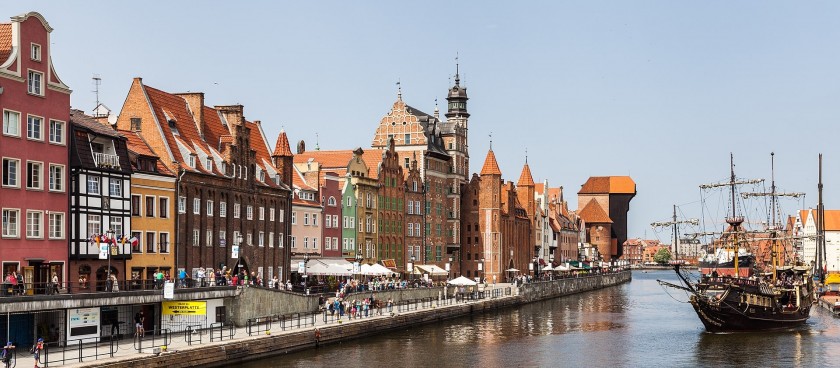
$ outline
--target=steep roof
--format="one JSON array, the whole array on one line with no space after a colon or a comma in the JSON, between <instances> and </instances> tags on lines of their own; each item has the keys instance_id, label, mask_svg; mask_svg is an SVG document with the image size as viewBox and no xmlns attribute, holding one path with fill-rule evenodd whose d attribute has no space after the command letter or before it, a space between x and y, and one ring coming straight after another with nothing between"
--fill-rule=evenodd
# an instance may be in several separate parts
<instances>
[{"instance_id":1,"label":"steep roof","mask_svg":"<svg viewBox=\"0 0 840 368\"><path fill-rule=\"evenodd\" d=\"M306 163L311 159L321 165L322 170L336 173L340 176L344 176L348 164L353 157L353 150L336 150L324 151L320 150L318 151L308 151L294 155L293 163L297 164ZM376 163L380 162L383 150L371 149L365 149L362 158L370 167L376 167Z\"/></svg>"},{"instance_id":2,"label":"steep roof","mask_svg":"<svg viewBox=\"0 0 840 368\"><path fill-rule=\"evenodd\" d=\"M500 170L499 166L492 149L490 149L487 154L484 164L480 173L480 175L497 175L501 176L502 174Z\"/></svg>"},{"instance_id":3,"label":"steep roof","mask_svg":"<svg viewBox=\"0 0 840 368\"><path fill-rule=\"evenodd\" d=\"M535 184L527 161L523 167L517 186L534 186Z\"/></svg>"},{"instance_id":4,"label":"steep roof","mask_svg":"<svg viewBox=\"0 0 840 368\"><path fill-rule=\"evenodd\" d=\"M147 142L139 134L139 133L126 130L118 130L118 132L127 138L127 149L134 154L156 158L156 167L158 173L166 175L174 175L165 165L163 165L158 155L153 152Z\"/></svg>"},{"instance_id":5,"label":"steep roof","mask_svg":"<svg viewBox=\"0 0 840 368\"><path fill-rule=\"evenodd\" d=\"M103 124L96 121L93 117L86 115L83 111L75 109L70 109L70 118L71 122L96 134L103 135L115 138L122 138L123 136L115 130Z\"/></svg>"},{"instance_id":6,"label":"steep roof","mask_svg":"<svg viewBox=\"0 0 840 368\"><path fill-rule=\"evenodd\" d=\"M274 151L272 155L282 157L289 157L293 156L288 139L287 135L284 129L281 129L280 134L279 134L276 142Z\"/></svg>"},{"instance_id":7,"label":"steep roof","mask_svg":"<svg viewBox=\"0 0 840 368\"><path fill-rule=\"evenodd\" d=\"M587 204L580 212L579 215L585 222L590 223L611 223L613 222L598 202L593 198Z\"/></svg>"},{"instance_id":8,"label":"steep roof","mask_svg":"<svg viewBox=\"0 0 840 368\"><path fill-rule=\"evenodd\" d=\"M590 177L577 194L636 194L636 183L628 176L607 176L605 177Z\"/></svg>"}]
</instances>

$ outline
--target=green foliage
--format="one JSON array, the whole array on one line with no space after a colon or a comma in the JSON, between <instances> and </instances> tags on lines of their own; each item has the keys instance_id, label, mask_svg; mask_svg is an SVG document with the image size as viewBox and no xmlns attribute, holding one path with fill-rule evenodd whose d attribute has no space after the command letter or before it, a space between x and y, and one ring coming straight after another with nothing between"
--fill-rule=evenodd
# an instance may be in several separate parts
<instances>
[{"instance_id":1,"label":"green foliage","mask_svg":"<svg viewBox=\"0 0 840 368\"><path fill-rule=\"evenodd\" d=\"M664 264L669 262L671 259L671 254L669 249L667 248L662 248L654 254L654 261L660 264Z\"/></svg>"}]
</instances>

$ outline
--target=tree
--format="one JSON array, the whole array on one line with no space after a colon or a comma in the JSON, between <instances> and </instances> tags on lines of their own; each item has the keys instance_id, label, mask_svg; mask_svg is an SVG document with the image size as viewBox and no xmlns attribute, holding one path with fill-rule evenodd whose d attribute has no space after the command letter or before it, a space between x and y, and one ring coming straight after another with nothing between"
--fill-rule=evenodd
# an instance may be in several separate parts
<instances>
[{"instance_id":1,"label":"tree","mask_svg":"<svg viewBox=\"0 0 840 368\"><path fill-rule=\"evenodd\" d=\"M653 258L655 262L660 264L664 264L671 260L671 254L669 249L667 248L662 248L656 252Z\"/></svg>"}]
</instances>

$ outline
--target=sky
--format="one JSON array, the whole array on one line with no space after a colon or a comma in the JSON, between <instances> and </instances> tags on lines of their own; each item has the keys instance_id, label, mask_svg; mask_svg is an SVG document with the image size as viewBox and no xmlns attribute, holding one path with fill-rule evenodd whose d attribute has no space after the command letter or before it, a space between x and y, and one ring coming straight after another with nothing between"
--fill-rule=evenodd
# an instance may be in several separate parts
<instances>
[{"instance_id":1,"label":"sky","mask_svg":"<svg viewBox=\"0 0 840 368\"><path fill-rule=\"evenodd\" d=\"M781 201L786 211L817 206L818 154L822 152L825 208L840 208L840 153L837 124L840 119L840 11L839 2L723 1L684 2L666 1L493 1L351 2L345 1L151 2L5 0L1 9L5 17L38 10L52 26L53 63L59 77L72 88L71 106L90 112L96 105L92 76L100 76L99 100L118 114L134 77L141 77L146 85L169 92L204 92L207 105L242 104L248 120L260 120L272 145L282 127L293 143L303 139L311 150L316 142L324 150L370 147L376 127L396 99L399 80L405 102L430 114L437 98L441 111L454 74L457 54L461 79L469 92L471 172L479 172L491 142L505 180L517 181L526 158L536 181L547 180L551 187L563 186L572 210L577 207L576 192L589 176L631 175L639 191L629 207L629 236L668 239L670 233L651 229L651 222L669 220L675 204L681 218L719 218L727 205L698 190L699 185L728 179L730 152L734 157L738 178L770 178L770 152L775 152L776 183L781 190L808 193L803 200ZM756 222L767 214L748 213Z\"/></svg>"}]
</instances>

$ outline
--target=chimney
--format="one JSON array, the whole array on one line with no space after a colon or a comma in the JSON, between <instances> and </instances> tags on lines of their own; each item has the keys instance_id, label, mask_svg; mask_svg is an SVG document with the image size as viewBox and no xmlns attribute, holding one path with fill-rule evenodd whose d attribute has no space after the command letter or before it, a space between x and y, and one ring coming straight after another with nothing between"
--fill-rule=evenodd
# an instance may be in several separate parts
<instances>
[{"instance_id":1,"label":"chimney","mask_svg":"<svg viewBox=\"0 0 840 368\"><path fill-rule=\"evenodd\" d=\"M244 125L243 106L241 105L236 105L218 106L213 106L225 119L229 125L229 128L232 134L235 133L233 126L236 125Z\"/></svg>"},{"instance_id":2,"label":"chimney","mask_svg":"<svg viewBox=\"0 0 840 368\"><path fill-rule=\"evenodd\" d=\"M204 102L204 93L200 92L188 92L186 93L180 93L174 94L185 100L192 115L197 129L203 138L205 129L204 124L203 110Z\"/></svg>"}]
</instances>

